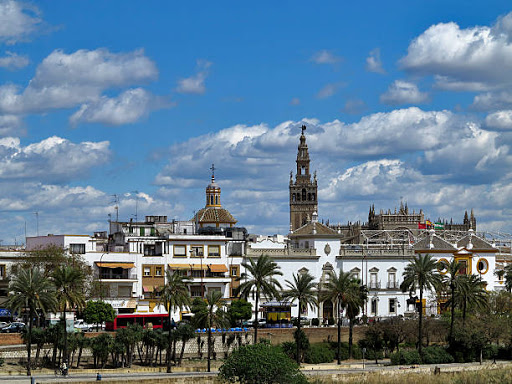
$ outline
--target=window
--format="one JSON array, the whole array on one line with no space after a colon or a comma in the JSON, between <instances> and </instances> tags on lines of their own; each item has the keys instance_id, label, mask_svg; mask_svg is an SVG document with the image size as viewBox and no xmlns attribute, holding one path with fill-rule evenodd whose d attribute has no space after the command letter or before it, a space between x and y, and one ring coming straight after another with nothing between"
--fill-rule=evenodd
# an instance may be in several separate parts
<instances>
[{"instance_id":1,"label":"window","mask_svg":"<svg viewBox=\"0 0 512 384\"><path fill-rule=\"evenodd\" d=\"M220 246L216 245L210 245L212 246L208 246L208 257L220 257Z\"/></svg>"},{"instance_id":2,"label":"window","mask_svg":"<svg viewBox=\"0 0 512 384\"><path fill-rule=\"evenodd\" d=\"M146 276L151 276L151 271L150 267L144 267L143 270L143 275Z\"/></svg>"},{"instance_id":3,"label":"window","mask_svg":"<svg viewBox=\"0 0 512 384\"><path fill-rule=\"evenodd\" d=\"M238 268L236 267L232 267L231 270L231 276L237 276Z\"/></svg>"},{"instance_id":4,"label":"window","mask_svg":"<svg viewBox=\"0 0 512 384\"><path fill-rule=\"evenodd\" d=\"M389 300L389 313L391 314L395 314L396 312L396 299L392 298L390 299Z\"/></svg>"},{"instance_id":5,"label":"window","mask_svg":"<svg viewBox=\"0 0 512 384\"><path fill-rule=\"evenodd\" d=\"M142 227L140 229L140 236L145 236L145 229L146 228Z\"/></svg>"},{"instance_id":6,"label":"window","mask_svg":"<svg viewBox=\"0 0 512 384\"><path fill-rule=\"evenodd\" d=\"M448 260L444 258L440 258L442 259L438 260L437 268L440 274L445 274L448 272L447 267L449 264Z\"/></svg>"},{"instance_id":7,"label":"window","mask_svg":"<svg viewBox=\"0 0 512 384\"><path fill-rule=\"evenodd\" d=\"M203 271L201 270L192 270L191 272L191 276L194 278L198 278L202 277L203 273Z\"/></svg>"},{"instance_id":8,"label":"window","mask_svg":"<svg viewBox=\"0 0 512 384\"><path fill-rule=\"evenodd\" d=\"M190 246L190 251L191 257L203 257L204 255L204 246L200 245L194 245Z\"/></svg>"},{"instance_id":9,"label":"window","mask_svg":"<svg viewBox=\"0 0 512 384\"><path fill-rule=\"evenodd\" d=\"M388 288L393 289L399 288L396 280L396 272L388 272Z\"/></svg>"},{"instance_id":10,"label":"window","mask_svg":"<svg viewBox=\"0 0 512 384\"><path fill-rule=\"evenodd\" d=\"M191 297L202 297L202 287L200 286L191 286L190 289L191 293Z\"/></svg>"},{"instance_id":11,"label":"window","mask_svg":"<svg viewBox=\"0 0 512 384\"><path fill-rule=\"evenodd\" d=\"M0 265L0 279L5 279L6 277L6 266L4 265Z\"/></svg>"},{"instance_id":12,"label":"window","mask_svg":"<svg viewBox=\"0 0 512 384\"><path fill-rule=\"evenodd\" d=\"M152 244L144 244L144 255L147 256L160 256L163 254L157 254L156 245ZM160 249L161 251L161 248Z\"/></svg>"},{"instance_id":13,"label":"window","mask_svg":"<svg viewBox=\"0 0 512 384\"><path fill-rule=\"evenodd\" d=\"M487 273L487 272L489 268L489 264L487 260L483 258L482 258L478 260L477 265L477 270L480 275Z\"/></svg>"},{"instance_id":14,"label":"window","mask_svg":"<svg viewBox=\"0 0 512 384\"><path fill-rule=\"evenodd\" d=\"M209 287L208 290L209 294L211 292L221 292L221 288L219 287Z\"/></svg>"},{"instance_id":15,"label":"window","mask_svg":"<svg viewBox=\"0 0 512 384\"><path fill-rule=\"evenodd\" d=\"M69 249L70 253L73 254L85 254L85 244L70 244Z\"/></svg>"},{"instance_id":16,"label":"window","mask_svg":"<svg viewBox=\"0 0 512 384\"><path fill-rule=\"evenodd\" d=\"M378 283L377 278L378 277L376 272L372 272L374 273L370 273L370 289L376 289L380 288L380 284Z\"/></svg>"},{"instance_id":17,"label":"window","mask_svg":"<svg viewBox=\"0 0 512 384\"><path fill-rule=\"evenodd\" d=\"M177 257L186 257L186 245L174 245L174 256Z\"/></svg>"},{"instance_id":18,"label":"window","mask_svg":"<svg viewBox=\"0 0 512 384\"><path fill-rule=\"evenodd\" d=\"M163 274L163 268L161 266L157 266L156 268L155 266L155 276L162 276Z\"/></svg>"},{"instance_id":19,"label":"window","mask_svg":"<svg viewBox=\"0 0 512 384\"><path fill-rule=\"evenodd\" d=\"M378 300L379 299L375 298L371 300L371 314L376 315L377 315L377 308Z\"/></svg>"}]
</instances>

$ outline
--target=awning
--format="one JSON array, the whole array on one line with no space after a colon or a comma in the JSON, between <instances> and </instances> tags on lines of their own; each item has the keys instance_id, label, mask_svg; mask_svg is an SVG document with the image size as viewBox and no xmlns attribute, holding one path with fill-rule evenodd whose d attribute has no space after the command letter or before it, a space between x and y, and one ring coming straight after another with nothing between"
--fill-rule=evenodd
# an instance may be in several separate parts
<instances>
[{"instance_id":1,"label":"awning","mask_svg":"<svg viewBox=\"0 0 512 384\"><path fill-rule=\"evenodd\" d=\"M126 262L96 262L96 264L98 267L107 268L118 268L129 269L134 268L134 263Z\"/></svg>"},{"instance_id":2,"label":"awning","mask_svg":"<svg viewBox=\"0 0 512 384\"><path fill-rule=\"evenodd\" d=\"M130 299L127 303L125 307L125 308L134 309L137 307L137 301L134 299Z\"/></svg>"},{"instance_id":3,"label":"awning","mask_svg":"<svg viewBox=\"0 0 512 384\"><path fill-rule=\"evenodd\" d=\"M226 266L222 264L218 265L210 265L210 270L211 272L215 272L220 273L227 272L228 270Z\"/></svg>"},{"instance_id":4,"label":"awning","mask_svg":"<svg viewBox=\"0 0 512 384\"><path fill-rule=\"evenodd\" d=\"M175 269L188 270L205 270L207 269L207 265L205 264L202 265L202 267L200 263L198 264L169 264L169 268L172 269L177 270Z\"/></svg>"},{"instance_id":5,"label":"awning","mask_svg":"<svg viewBox=\"0 0 512 384\"><path fill-rule=\"evenodd\" d=\"M154 291L154 287L152 286L143 286L143 291L146 292L152 292Z\"/></svg>"}]
</instances>

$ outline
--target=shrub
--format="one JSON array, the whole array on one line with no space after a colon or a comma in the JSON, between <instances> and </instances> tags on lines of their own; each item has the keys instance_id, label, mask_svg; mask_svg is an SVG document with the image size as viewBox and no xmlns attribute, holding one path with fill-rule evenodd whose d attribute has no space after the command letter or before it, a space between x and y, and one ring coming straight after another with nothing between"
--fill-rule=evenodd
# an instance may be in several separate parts
<instances>
[{"instance_id":1,"label":"shrub","mask_svg":"<svg viewBox=\"0 0 512 384\"><path fill-rule=\"evenodd\" d=\"M483 349L483 358L486 359L495 359L498 355L499 354L498 350L498 346L494 344L487 344Z\"/></svg>"},{"instance_id":2,"label":"shrub","mask_svg":"<svg viewBox=\"0 0 512 384\"><path fill-rule=\"evenodd\" d=\"M423 357L422 359L424 364L438 364L453 363L455 359L447 352L445 348L438 346L431 346L423 348Z\"/></svg>"},{"instance_id":3,"label":"shrub","mask_svg":"<svg viewBox=\"0 0 512 384\"><path fill-rule=\"evenodd\" d=\"M274 383L278 377L280 384L307 384L308 382L295 363L278 348L265 344L256 344L241 347L233 352L225 361L219 370L219 377L224 380L231 382L239 382L249 384L269 384Z\"/></svg>"},{"instance_id":4,"label":"shrub","mask_svg":"<svg viewBox=\"0 0 512 384\"><path fill-rule=\"evenodd\" d=\"M283 353L285 353L290 359L295 360L296 360L296 355L295 357L296 351L296 346L295 342L282 342L284 343L280 344L280 347Z\"/></svg>"},{"instance_id":5,"label":"shrub","mask_svg":"<svg viewBox=\"0 0 512 384\"><path fill-rule=\"evenodd\" d=\"M394 353L390 355L391 363L393 365L405 365L420 364L421 362L421 358L417 350L402 350L402 351L395 353Z\"/></svg>"},{"instance_id":6,"label":"shrub","mask_svg":"<svg viewBox=\"0 0 512 384\"><path fill-rule=\"evenodd\" d=\"M317 318L313 318L312 321L312 326L319 326L320 322L321 321Z\"/></svg>"},{"instance_id":7,"label":"shrub","mask_svg":"<svg viewBox=\"0 0 512 384\"><path fill-rule=\"evenodd\" d=\"M310 364L331 363L335 358L335 352L327 344L323 343L318 343L316 344L312 344L306 352L305 357L305 362Z\"/></svg>"},{"instance_id":8,"label":"shrub","mask_svg":"<svg viewBox=\"0 0 512 384\"><path fill-rule=\"evenodd\" d=\"M328 318L328 325L334 325L335 322L333 317L329 317L331 318Z\"/></svg>"}]
</instances>

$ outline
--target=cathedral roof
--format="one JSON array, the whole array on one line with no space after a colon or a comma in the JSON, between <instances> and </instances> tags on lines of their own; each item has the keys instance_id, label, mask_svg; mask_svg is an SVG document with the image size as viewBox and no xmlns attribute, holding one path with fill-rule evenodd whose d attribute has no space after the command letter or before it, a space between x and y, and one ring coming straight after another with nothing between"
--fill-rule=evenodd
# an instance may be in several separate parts
<instances>
[{"instance_id":1,"label":"cathedral roof","mask_svg":"<svg viewBox=\"0 0 512 384\"><path fill-rule=\"evenodd\" d=\"M435 235L431 236L433 237L428 236L416 243L415 243L413 247L416 252L442 251L446 251L453 252L457 250L454 245L443 239Z\"/></svg>"},{"instance_id":2,"label":"cathedral roof","mask_svg":"<svg viewBox=\"0 0 512 384\"><path fill-rule=\"evenodd\" d=\"M302 236L300 237L309 236L326 236L324 235L331 236L342 236L334 230L325 225L318 222L309 222L295 230L289 237Z\"/></svg>"},{"instance_id":3,"label":"cathedral roof","mask_svg":"<svg viewBox=\"0 0 512 384\"><path fill-rule=\"evenodd\" d=\"M199 224L204 223L225 223L234 224L238 221L233 217L229 211L221 207L205 207L197 212L196 216L192 219L195 221L196 219Z\"/></svg>"}]
</instances>

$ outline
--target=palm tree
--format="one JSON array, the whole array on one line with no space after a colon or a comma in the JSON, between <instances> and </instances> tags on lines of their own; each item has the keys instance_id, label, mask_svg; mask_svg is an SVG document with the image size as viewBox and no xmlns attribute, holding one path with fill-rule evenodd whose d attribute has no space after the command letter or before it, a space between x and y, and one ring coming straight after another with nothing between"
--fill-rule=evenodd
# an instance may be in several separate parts
<instances>
[{"instance_id":1,"label":"palm tree","mask_svg":"<svg viewBox=\"0 0 512 384\"><path fill-rule=\"evenodd\" d=\"M352 359L353 345L353 328L355 319L359 315L362 308L367 299L368 295L368 291L367 287L361 284L360 280L354 279L350 285L348 291L345 296L344 303L346 310L346 315L349 319L349 358Z\"/></svg>"},{"instance_id":2,"label":"palm tree","mask_svg":"<svg viewBox=\"0 0 512 384\"><path fill-rule=\"evenodd\" d=\"M468 307L474 307L480 309L486 308L488 304L488 297L487 292L485 289L485 283L480 280L479 276L473 274L471 275L461 275L457 281L456 296L454 299L457 304L461 306L463 314L463 324L465 324Z\"/></svg>"},{"instance_id":3,"label":"palm tree","mask_svg":"<svg viewBox=\"0 0 512 384\"><path fill-rule=\"evenodd\" d=\"M455 298L455 293L457 285L458 275L461 268L462 264L454 259L450 262L441 262L442 268L446 269L446 273L450 276L447 278L445 278L445 283L450 289L450 293L451 297L450 299L451 317L450 321L449 342L451 346L453 343L453 337L454 321L455 315L454 313L456 305Z\"/></svg>"},{"instance_id":4,"label":"palm tree","mask_svg":"<svg viewBox=\"0 0 512 384\"><path fill-rule=\"evenodd\" d=\"M207 342L208 346L207 359L207 371L211 372L211 360L212 338L211 333L212 327L221 328L228 326L229 322L229 318L226 311L224 309L223 294L219 291L209 291L206 297L206 307L194 316L197 317L196 321L207 328L208 332L208 340Z\"/></svg>"},{"instance_id":5,"label":"palm tree","mask_svg":"<svg viewBox=\"0 0 512 384\"><path fill-rule=\"evenodd\" d=\"M298 301L298 313L297 334L300 335L301 327L300 315L304 307L308 307L312 308L318 305L317 298L317 283L314 282L314 277L309 273L293 275L293 282L286 280L288 289L283 294L283 299L290 299L292 303L296 300ZM297 337L296 348L296 356L297 364L300 364L300 337Z\"/></svg>"},{"instance_id":6,"label":"palm tree","mask_svg":"<svg viewBox=\"0 0 512 384\"><path fill-rule=\"evenodd\" d=\"M68 364L68 344L66 319L67 309L77 308L78 310L82 310L85 306L85 300L83 288L84 287L85 277L81 270L65 265L57 268L52 274L52 278L56 291L56 295L59 307L63 311L64 325L64 338L63 359L66 364Z\"/></svg>"},{"instance_id":7,"label":"palm tree","mask_svg":"<svg viewBox=\"0 0 512 384\"><path fill-rule=\"evenodd\" d=\"M171 373L172 336L171 331L172 315L177 308L182 309L190 306L191 302L188 288L188 284L191 280L190 277L181 275L180 273L173 272L169 268L166 273L166 283L161 292L159 303L164 305L168 312L168 343L166 355L167 363L167 373Z\"/></svg>"},{"instance_id":8,"label":"palm tree","mask_svg":"<svg viewBox=\"0 0 512 384\"><path fill-rule=\"evenodd\" d=\"M350 272L343 272L341 269L338 276L331 270L328 276L328 282L320 289L322 290L321 297L322 301L331 300L335 303L338 315L338 325L337 323L338 330L337 335L338 357L338 364L341 365L341 332L342 318L341 313L345 305L348 293L349 294L350 287L356 280L352 276Z\"/></svg>"},{"instance_id":9,"label":"palm tree","mask_svg":"<svg viewBox=\"0 0 512 384\"><path fill-rule=\"evenodd\" d=\"M512 264L508 264L504 269L505 285L507 291L510 292L512 291Z\"/></svg>"},{"instance_id":10,"label":"palm tree","mask_svg":"<svg viewBox=\"0 0 512 384\"><path fill-rule=\"evenodd\" d=\"M24 310L28 309L29 313L29 325L27 337L27 375L31 376L31 341L34 316L37 314L37 310L42 311L44 315L48 311L54 310L56 306L56 301L54 287L48 279L44 277L40 270L36 268L29 269L19 268L18 272L9 285L9 290L11 294L7 302L7 306L14 312L20 313Z\"/></svg>"},{"instance_id":11,"label":"palm tree","mask_svg":"<svg viewBox=\"0 0 512 384\"><path fill-rule=\"evenodd\" d=\"M255 315L254 328L255 330L253 343L257 343L258 316L259 306L259 301L262 294L268 298L279 298L279 293L276 288L282 289L281 285L274 277L277 275L282 275L280 268L268 255L263 255L255 261L251 258L241 264L246 269L237 280L239 281L243 281L239 288L239 292L247 299L251 292L255 297Z\"/></svg>"},{"instance_id":12,"label":"palm tree","mask_svg":"<svg viewBox=\"0 0 512 384\"><path fill-rule=\"evenodd\" d=\"M423 308L423 294L425 290L437 289L440 285L442 281L441 275L438 272L437 267L437 263L430 254L423 255L419 254L418 257L413 258L405 268L403 275L403 281L401 285L401 290L404 292L408 291L412 293L416 292L418 288L420 292L419 302L420 306L419 311L418 340L418 351L421 356L422 350L422 330Z\"/></svg>"}]
</instances>

